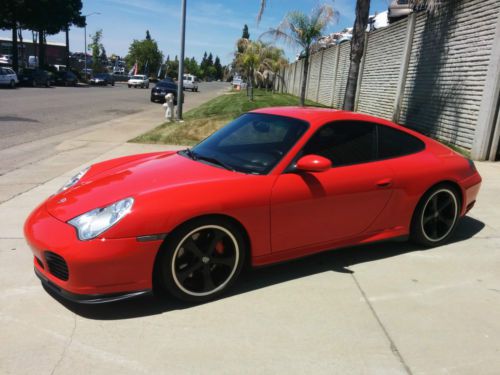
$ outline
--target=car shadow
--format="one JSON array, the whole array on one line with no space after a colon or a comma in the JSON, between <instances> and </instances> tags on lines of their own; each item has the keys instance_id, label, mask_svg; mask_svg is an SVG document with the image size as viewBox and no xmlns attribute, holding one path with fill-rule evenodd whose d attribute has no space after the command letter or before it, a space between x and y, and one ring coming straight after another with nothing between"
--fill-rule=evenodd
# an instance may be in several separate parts
<instances>
[{"instance_id":1,"label":"car shadow","mask_svg":"<svg viewBox=\"0 0 500 375\"><path fill-rule=\"evenodd\" d=\"M230 292L220 299L227 298L285 282L329 271L344 273L354 273L349 267L358 264L379 260L417 251L433 251L433 248L425 248L403 240L382 242L333 250L278 264L244 271ZM77 304L66 300L47 289L45 290L67 308L76 314L87 319L104 320L115 320L135 318L165 313L171 311L192 308L198 305L180 302L162 292L133 299L104 304L92 305ZM484 228L485 224L479 220L466 216L459 223L453 237L450 242L454 243L466 240L474 236ZM217 300L206 303L217 303Z\"/></svg>"}]
</instances>

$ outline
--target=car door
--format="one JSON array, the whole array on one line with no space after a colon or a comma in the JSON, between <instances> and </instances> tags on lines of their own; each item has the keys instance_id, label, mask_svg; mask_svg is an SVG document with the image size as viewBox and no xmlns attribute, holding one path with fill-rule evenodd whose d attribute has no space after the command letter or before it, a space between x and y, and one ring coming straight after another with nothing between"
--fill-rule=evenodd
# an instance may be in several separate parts
<instances>
[{"instance_id":1,"label":"car door","mask_svg":"<svg viewBox=\"0 0 500 375\"><path fill-rule=\"evenodd\" d=\"M5 84L7 80L6 79L7 77L5 72L3 68L0 68L0 84Z\"/></svg>"},{"instance_id":2,"label":"car door","mask_svg":"<svg viewBox=\"0 0 500 375\"><path fill-rule=\"evenodd\" d=\"M383 161L377 161L377 139L376 126L372 123L343 121L324 125L314 134L296 158L310 154L320 155L331 160L332 168L322 173L311 173L286 171L279 176L273 188L271 198L271 243L273 252L284 251L312 245L332 242L359 235L368 229L387 204L391 196L392 172Z\"/></svg>"}]
</instances>

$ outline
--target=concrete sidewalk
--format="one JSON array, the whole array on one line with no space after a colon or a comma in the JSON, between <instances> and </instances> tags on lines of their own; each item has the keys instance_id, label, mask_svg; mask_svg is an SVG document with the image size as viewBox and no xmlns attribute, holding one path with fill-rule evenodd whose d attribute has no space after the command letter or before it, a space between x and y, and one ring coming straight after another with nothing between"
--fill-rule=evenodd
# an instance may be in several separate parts
<instances>
[{"instance_id":1,"label":"concrete sidewalk","mask_svg":"<svg viewBox=\"0 0 500 375\"><path fill-rule=\"evenodd\" d=\"M54 192L77 170L96 161L133 153L164 150L166 146L127 144L126 140L142 133L161 121L157 113L141 113L97 126L90 131L59 143L57 154L0 176L2 228L0 234L0 343L0 374L7 374L185 374L409 374L498 374L500 366L500 206L496 200L500 193L500 163L477 163L484 180L477 205L469 216L461 222L453 243L432 250L423 250L407 243L383 243L336 251L246 273L229 297L192 308L169 299L159 300L150 297L100 306L80 306L57 300L45 292L33 273L32 256L22 236L22 225L29 212L46 197Z\"/></svg>"}]
</instances>

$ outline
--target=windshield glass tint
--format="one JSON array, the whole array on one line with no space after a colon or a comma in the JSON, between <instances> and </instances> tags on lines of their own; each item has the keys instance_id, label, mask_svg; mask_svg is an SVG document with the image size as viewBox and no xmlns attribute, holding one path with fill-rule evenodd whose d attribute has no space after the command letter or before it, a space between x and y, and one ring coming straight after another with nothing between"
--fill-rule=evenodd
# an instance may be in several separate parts
<instances>
[{"instance_id":1,"label":"windshield glass tint","mask_svg":"<svg viewBox=\"0 0 500 375\"><path fill-rule=\"evenodd\" d=\"M133 76L132 79L142 80L144 77L145 76Z\"/></svg>"},{"instance_id":2,"label":"windshield glass tint","mask_svg":"<svg viewBox=\"0 0 500 375\"><path fill-rule=\"evenodd\" d=\"M264 114L248 113L238 118L209 137L192 149L194 157L198 156L200 162L204 158L217 160L239 172L258 174L266 174L271 171L309 127L305 121L287 117Z\"/></svg>"}]
</instances>

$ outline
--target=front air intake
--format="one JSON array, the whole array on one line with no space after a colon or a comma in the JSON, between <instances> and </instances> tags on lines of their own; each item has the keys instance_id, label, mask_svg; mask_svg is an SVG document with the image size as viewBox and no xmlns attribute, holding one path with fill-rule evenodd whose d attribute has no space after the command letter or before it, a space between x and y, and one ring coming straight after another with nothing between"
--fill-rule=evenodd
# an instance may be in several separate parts
<instances>
[{"instance_id":1,"label":"front air intake","mask_svg":"<svg viewBox=\"0 0 500 375\"><path fill-rule=\"evenodd\" d=\"M59 255L50 251L46 251L44 255L50 272L54 276L66 282L69 278L69 272L67 264L65 260Z\"/></svg>"}]
</instances>

